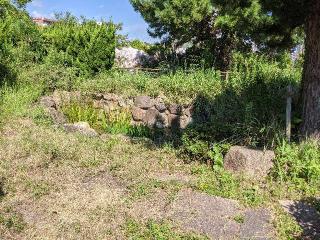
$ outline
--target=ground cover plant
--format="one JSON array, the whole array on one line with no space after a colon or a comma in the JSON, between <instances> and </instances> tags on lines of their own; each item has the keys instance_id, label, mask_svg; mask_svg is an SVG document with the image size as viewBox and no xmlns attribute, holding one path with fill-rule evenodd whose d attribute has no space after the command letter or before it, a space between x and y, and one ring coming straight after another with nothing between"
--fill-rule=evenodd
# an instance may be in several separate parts
<instances>
[{"instance_id":1,"label":"ground cover plant","mask_svg":"<svg viewBox=\"0 0 320 240\"><path fill-rule=\"evenodd\" d=\"M284 55L273 57L263 54L234 53L228 73L212 69L170 69L165 73L156 74L135 72L127 72L110 69L113 64L115 40L113 23L99 24L85 19L82 25L69 15L51 28L41 29L34 26L24 11L6 1L0 1L10 8L4 12L0 8L0 28L10 30L1 32L0 111L0 238L11 239L63 238L70 239L208 239L205 235L175 224L172 213L182 191L189 191L213 197L235 200L241 208L254 211L267 206L273 214L272 224L276 230L275 239L300 239L304 233L295 221L280 207L279 200L304 200L319 210L320 182L320 152L319 143L313 140L299 141L298 129L301 122L301 103L298 92L301 87L302 68ZM85 93L114 93L126 97L134 97L139 95L162 96L168 104L193 104L193 122L183 131L178 131L174 137L154 142L156 133L146 127L131 126L129 110L102 111L95 109L90 102L75 102L61 107L70 123L86 121L102 135L94 139L75 133L67 133L60 127L55 126L47 111L39 103L40 97L51 94L55 90L78 91ZM262 149L274 149L276 156L271 173L264 179L252 179L227 172L223 167L224 156L232 145L242 145ZM293 101L293 136L291 144L285 138L285 119L286 89L290 84L296 91ZM231 223L240 228L247 220L243 212L228 218ZM18 20L10 11L22 17Z\"/></svg>"}]
</instances>

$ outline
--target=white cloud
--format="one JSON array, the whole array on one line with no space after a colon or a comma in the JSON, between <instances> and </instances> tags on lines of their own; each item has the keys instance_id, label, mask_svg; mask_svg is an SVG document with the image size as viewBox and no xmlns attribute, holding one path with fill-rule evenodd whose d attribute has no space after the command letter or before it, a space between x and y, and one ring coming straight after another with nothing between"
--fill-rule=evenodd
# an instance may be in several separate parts
<instances>
[{"instance_id":1,"label":"white cloud","mask_svg":"<svg viewBox=\"0 0 320 240\"><path fill-rule=\"evenodd\" d=\"M43 0L35 0L31 2L30 5L37 8L43 8L44 6L43 2L41 1Z\"/></svg>"},{"instance_id":2,"label":"white cloud","mask_svg":"<svg viewBox=\"0 0 320 240\"><path fill-rule=\"evenodd\" d=\"M35 10L31 12L31 16L36 18L43 17L53 19L55 18L55 14L53 13L48 14L42 13L38 11Z\"/></svg>"},{"instance_id":3,"label":"white cloud","mask_svg":"<svg viewBox=\"0 0 320 240\"><path fill-rule=\"evenodd\" d=\"M102 4L98 6L100 7L98 8L102 9L106 6Z\"/></svg>"},{"instance_id":4,"label":"white cloud","mask_svg":"<svg viewBox=\"0 0 320 240\"><path fill-rule=\"evenodd\" d=\"M32 17L44 17L42 16L44 15L39 12L35 10L31 12Z\"/></svg>"}]
</instances>

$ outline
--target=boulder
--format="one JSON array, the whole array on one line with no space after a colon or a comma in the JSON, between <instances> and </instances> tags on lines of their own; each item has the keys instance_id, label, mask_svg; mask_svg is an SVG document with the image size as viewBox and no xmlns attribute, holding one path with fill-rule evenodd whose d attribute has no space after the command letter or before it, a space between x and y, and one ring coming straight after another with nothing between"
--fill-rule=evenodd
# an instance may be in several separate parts
<instances>
[{"instance_id":1,"label":"boulder","mask_svg":"<svg viewBox=\"0 0 320 240\"><path fill-rule=\"evenodd\" d=\"M184 115L185 116L181 116L179 120L179 127L182 129L186 129L192 122L192 118L188 116Z\"/></svg>"},{"instance_id":2,"label":"boulder","mask_svg":"<svg viewBox=\"0 0 320 240\"><path fill-rule=\"evenodd\" d=\"M150 127L155 127L158 120L161 117L159 111L155 109L149 109L146 113L144 118L143 121L144 123Z\"/></svg>"},{"instance_id":3,"label":"boulder","mask_svg":"<svg viewBox=\"0 0 320 240\"><path fill-rule=\"evenodd\" d=\"M171 114L178 115L182 115L183 110L182 107L182 106L175 104L169 106L169 111Z\"/></svg>"},{"instance_id":4,"label":"boulder","mask_svg":"<svg viewBox=\"0 0 320 240\"><path fill-rule=\"evenodd\" d=\"M115 62L118 67L125 68L133 68L146 66L151 64L152 65L155 61L154 57L151 56L145 52L141 50L130 47L123 47L123 48L115 50Z\"/></svg>"},{"instance_id":5,"label":"boulder","mask_svg":"<svg viewBox=\"0 0 320 240\"><path fill-rule=\"evenodd\" d=\"M146 114L146 111L142 109L137 107L133 107L132 110L132 116L133 120L138 121L142 121L144 118Z\"/></svg>"},{"instance_id":6,"label":"boulder","mask_svg":"<svg viewBox=\"0 0 320 240\"><path fill-rule=\"evenodd\" d=\"M79 133L86 136L91 137L97 137L98 135L98 133L93 129L90 126L87 122L77 122L79 123L69 124L64 124L63 127L66 132L75 133Z\"/></svg>"},{"instance_id":7,"label":"boulder","mask_svg":"<svg viewBox=\"0 0 320 240\"><path fill-rule=\"evenodd\" d=\"M152 99L148 96L139 96L135 98L134 106L140 108L145 109L145 110L150 108L153 107L153 103Z\"/></svg>"},{"instance_id":8,"label":"boulder","mask_svg":"<svg viewBox=\"0 0 320 240\"><path fill-rule=\"evenodd\" d=\"M168 126L168 116L164 113L160 113L157 118L156 127L156 128L161 129L167 128Z\"/></svg>"},{"instance_id":9,"label":"boulder","mask_svg":"<svg viewBox=\"0 0 320 240\"><path fill-rule=\"evenodd\" d=\"M59 111L54 108L48 108L47 111L50 116L51 117L53 122L55 123L53 124L59 124L57 125L64 124L68 121L67 120L65 116L62 112Z\"/></svg>"},{"instance_id":10,"label":"boulder","mask_svg":"<svg viewBox=\"0 0 320 240\"><path fill-rule=\"evenodd\" d=\"M172 114L168 114L168 123L169 127L176 129L180 128L180 117L177 115Z\"/></svg>"},{"instance_id":11,"label":"boulder","mask_svg":"<svg viewBox=\"0 0 320 240\"><path fill-rule=\"evenodd\" d=\"M193 114L193 107L192 106L190 107L185 108L183 112L184 114L185 115L189 117L191 117Z\"/></svg>"},{"instance_id":12,"label":"boulder","mask_svg":"<svg viewBox=\"0 0 320 240\"><path fill-rule=\"evenodd\" d=\"M77 102L81 100L81 94L79 91L71 92L65 91L61 91L55 90L52 96L57 106L60 106L64 104L69 104L72 102Z\"/></svg>"},{"instance_id":13,"label":"boulder","mask_svg":"<svg viewBox=\"0 0 320 240\"><path fill-rule=\"evenodd\" d=\"M157 102L155 105L155 107L158 111L162 113L166 111L166 105L162 102Z\"/></svg>"},{"instance_id":14,"label":"boulder","mask_svg":"<svg viewBox=\"0 0 320 240\"><path fill-rule=\"evenodd\" d=\"M273 166L273 162L275 155L273 151L265 151L250 149L246 147L238 146L231 147L224 160L224 168L235 173L243 174L249 177L256 178L263 178L267 176L270 170Z\"/></svg>"}]
</instances>

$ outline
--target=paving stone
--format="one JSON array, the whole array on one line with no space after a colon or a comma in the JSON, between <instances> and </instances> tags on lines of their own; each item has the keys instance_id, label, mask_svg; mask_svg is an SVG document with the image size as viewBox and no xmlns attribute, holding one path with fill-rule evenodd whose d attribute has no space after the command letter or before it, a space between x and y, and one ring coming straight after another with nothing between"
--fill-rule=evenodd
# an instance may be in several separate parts
<instances>
[{"instance_id":1,"label":"paving stone","mask_svg":"<svg viewBox=\"0 0 320 240\"><path fill-rule=\"evenodd\" d=\"M270 240L275 239L275 234L272 222L272 216L269 210L265 209L250 209L244 212L244 222L241 226L240 231L240 239L265 240Z\"/></svg>"},{"instance_id":2,"label":"paving stone","mask_svg":"<svg viewBox=\"0 0 320 240\"><path fill-rule=\"evenodd\" d=\"M184 231L194 231L198 233L206 235L212 239L237 239L239 236L240 228L240 224L233 220L237 215L241 214L241 207L237 201L215 197L202 193L195 192L191 190L182 190L178 195L176 200L173 204L172 209L171 218L179 224Z\"/></svg>"}]
</instances>

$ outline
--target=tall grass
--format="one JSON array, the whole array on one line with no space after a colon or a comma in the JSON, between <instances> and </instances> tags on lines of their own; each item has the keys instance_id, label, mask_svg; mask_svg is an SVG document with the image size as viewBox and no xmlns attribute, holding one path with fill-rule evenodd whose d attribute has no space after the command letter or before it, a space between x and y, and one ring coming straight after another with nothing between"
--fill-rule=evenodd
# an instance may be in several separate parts
<instances>
[{"instance_id":1,"label":"tall grass","mask_svg":"<svg viewBox=\"0 0 320 240\"><path fill-rule=\"evenodd\" d=\"M9 87L5 86L0 89L0 123L2 122L11 120L12 118L25 117L35 113L36 107L32 108L32 104L36 102L41 95L43 91L42 85L25 84L21 84L13 87Z\"/></svg>"},{"instance_id":2,"label":"tall grass","mask_svg":"<svg viewBox=\"0 0 320 240\"><path fill-rule=\"evenodd\" d=\"M131 123L131 112L127 109L118 109L107 111L100 109L94 108L92 104L88 103L75 103L77 102L62 107L64 113L68 119L72 123L85 121L89 123L92 127L101 132L109 133L114 134L125 134L134 137L149 137L151 134L151 130L145 126L133 126Z\"/></svg>"}]
</instances>

